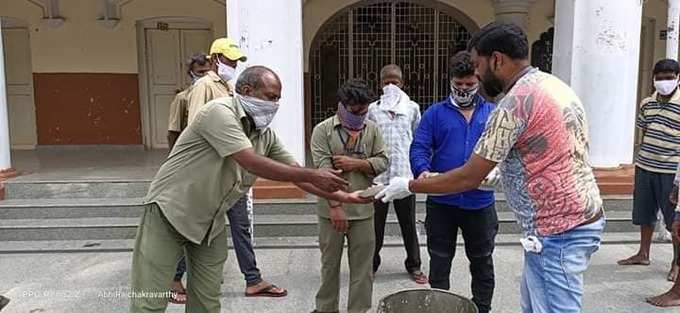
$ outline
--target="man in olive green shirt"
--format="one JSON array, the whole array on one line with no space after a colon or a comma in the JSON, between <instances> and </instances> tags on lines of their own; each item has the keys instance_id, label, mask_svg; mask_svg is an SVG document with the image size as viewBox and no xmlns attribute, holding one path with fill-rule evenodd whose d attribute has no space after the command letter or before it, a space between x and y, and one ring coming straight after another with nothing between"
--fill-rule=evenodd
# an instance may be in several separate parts
<instances>
[{"instance_id":1,"label":"man in olive green shirt","mask_svg":"<svg viewBox=\"0 0 680 313\"><path fill-rule=\"evenodd\" d=\"M275 180L293 182L306 191L342 202L366 202L355 193L350 194L341 190L347 188L347 181L337 176L339 171L301 168L284 148L274 132L267 127L276 113L281 92L281 82L274 72L264 66L254 66L245 70L239 77L236 88L239 92L234 98L220 98L205 104L197 113L195 119L181 134L174 149L156 174L145 200L146 205L137 233L132 265L132 287L130 312L163 312L168 304L167 287L173 278L178 259L186 253L188 268L187 312L220 312L220 287L224 263L227 257L227 235L225 229L225 213L253 184L257 176Z\"/></svg>"},{"instance_id":2,"label":"man in olive green shirt","mask_svg":"<svg viewBox=\"0 0 680 313\"><path fill-rule=\"evenodd\" d=\"M234 40L227 38L217 38L211 45L210 49L209 66L204 77L197 80L192 86L190 91L187 95L186 114L186 123L190 124L195 118L196 114L205 104L214 99L233 96L233 78L238 61L247 61L246 56ZM255 296L262 297L283 297L287 295L287 290L263 279L260 270L257 266L256 259L251 236L252 232L251 222L252 206L248 204L250 197L247 193L226 212L229 223L233 250L237 258L239 267L243 275L246 284L245 295L249 297ZM186 261L183 257L178 263L176 274L171 285L171 302L177 304L184 304L187 300L186 290L182 284L182 278L186 271Z\"/></svg>"},{"instance_id":3,"label":"man in olive green shirt","mask_svg":"<svg viewBox=\"0 0 680 313\"><path fill-rule=\"evenodd\" d=\"M348 313L362 313L371 309L372 297L372 258L375 247L375 237L373 217L374 211L372 204L342 204L333 200L319 198L317 211L319 224L319 243L322 255L321 285L316 296L316 312L338 312L340 266L345 236L347 239L349 252L350 278L348 305ZM366 119L369 104L374 100L371 92L362 81L349 81L338 90L338 113L314 127L311 143L312 158L316 167L342 170L343 176L350 184L350 191L361 191L371 186L374 177L387 169L388 161L377 125Z\"/></svg>"}]
</instances>

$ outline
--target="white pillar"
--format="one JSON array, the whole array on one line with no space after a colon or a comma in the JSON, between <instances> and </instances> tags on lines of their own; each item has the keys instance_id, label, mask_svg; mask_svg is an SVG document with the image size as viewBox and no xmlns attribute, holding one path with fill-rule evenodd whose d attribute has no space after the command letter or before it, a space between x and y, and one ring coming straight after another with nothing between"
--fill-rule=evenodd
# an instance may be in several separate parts
<instances>
[{"instance_id":1,"label":"white pillar","mask_svg":"<svg viewBox=\"0 0 680 313\"><path fill-rule=\"evenodd\" d=\"M288 150L294 155L300 164L305 164L304 104L303 79L302 0L227 0L227 28L228 36L237 40L248 59L246 63L239 66L239 71L243 70L244 66L263 65L272 69L279 75L282 82L282 96L279 110L272 125Z\"/></svg>"},{"instance_id":2,"label":"white pillar","mask_svg":"<svg viewBox=\"0 0 680 313\"><path fill-rule=\"evenodd\" d=\"M680 22L680 0L668 0L668 10L667 27L666 50L666 57L677 61L678 57Z\"/></svg>"},{"instance_id":3,"label":"white pillar","mask_svg":"<svg viewBox=\"0 0 680 313\"><path fill-rule=\"evenodd\" d=\"M0 172L9 170L11 169L10 146L9 134L8 115L8 105L7 100L6 85L4 61L4 54L2 36L2 27L0 22Z\"/></svg>"},{"instance_id":4,"label":"white pillar","mask_svg":"<svg viewBox=\"0 0 680 313\"><path fill-rule=\"evenodd\" d=\"M642 13L642 0L556 0L555 37L552 72L573 88L585 106L589 125L590 151L590 161L593 166L607 168L632 163L633 156L639 57L640 33Z\"/></svg>"},{"instance_id":5,"label":"white pillar","mask_svg":"<svg viewBox=\"0 0 680 313\"><path fill-rule=\"evenodd\" d=\"M527 29L527 19L530 7L535 0L493 0L493 5L495 13L495 19L496 21L513 23L519 26L526 31Z\"/></svg>"}]
</instances>

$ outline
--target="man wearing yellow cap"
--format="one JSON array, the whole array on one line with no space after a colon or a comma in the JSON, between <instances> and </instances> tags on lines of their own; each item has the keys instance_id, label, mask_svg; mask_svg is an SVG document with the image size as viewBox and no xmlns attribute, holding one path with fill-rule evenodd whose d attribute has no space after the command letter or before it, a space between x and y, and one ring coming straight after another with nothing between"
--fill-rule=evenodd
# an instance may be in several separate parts
<instances>
[{"instance_id":1,"label":"man wearing yellow cap","mask_svg":"<svg viewBox=\"0 0 680 313\"><path fill-rule=\"evenodd\" d=\"M233 93L233 88L227 83L235 77L236 68L238 61L246 62L247 58L235 41L229 38L218 38L212 44L210 48L209 55L211 62L211 70L194 84L193 88L189 95L188 112L188 122L192 122L197 112L203 105L211 100L222 97L230 97Z\"/></svg>"}]
</instances>

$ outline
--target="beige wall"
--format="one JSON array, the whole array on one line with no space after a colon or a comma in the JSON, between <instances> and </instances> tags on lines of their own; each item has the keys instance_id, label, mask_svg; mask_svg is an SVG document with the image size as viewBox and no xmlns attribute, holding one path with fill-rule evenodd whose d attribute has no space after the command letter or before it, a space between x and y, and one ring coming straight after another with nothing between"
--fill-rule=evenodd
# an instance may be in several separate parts
<instances>
[{"instance_id":1,"label":"beige wall","mask_svg":"<svg viewBox=\"0 0 680 313\"><path fill-rule=\"evenodd\" d=\"M122 7L121 22L114 28L110 29L97 24L96 19L101 13L101 1L87 0L70 0L60 1L61 14L67 21L59 28L50 28L42 23L42 10L26 0L1 0L0 5L0 16L19 18L29 23L33 72L44 73L54 72L117 73L138 73L135 21L147 18L163 16L185 16L198 17L212 22L215 35L220 36L226 33L226 15L224 5L215 0L133 0Z\"/></svg>"},{"instance_id":2,"label":"beige wall","mask_svg":"<svg viewBox=\"0 0 680 313\"><path fill-rule=\"evenodd\" d=\"M42 14L41 9L25 0L1 0L0 5L0 16L13 17L26 21L30 27L33 67L33 72L84 72L107 73L138 73L135 22L144 18L163 16L186 16L199 17L212 22L216 37L225 34L226 16L224 6L219 0L135 0L122 7L122 20L114 29L108 29L98 24L95 20L101 10L100 1L84 1L66 0L60 2L61 13L66 19L66 23L58 29L49 28L42 23ZM304 66L307 70L309 50L313 39L320 27L334 14L343 8L356 3L361 0L305 0L303 8ZM531 8L528 17L527 32L530 43L536 40L542 32L551 26L549 18L554 16L554 0L537 0ZM494 20L494 11L490 0L469 1L465 0L442 0L441 2L460 10L479 26ZM665 41L658 39L658 30L665 29L666 17L666 7L665 0L646 0L643 15L656 18L655 60L665 57Z\"/></svg>"},{"instance_id":3,"label":"beige wall","mask_svg":"<svg viewBox=\"0 0 680 313\"><path fill-rule=\"evenodd\" d=\"M530 46L535 41L539 39L541 33L546 31L553 26L554 16L554 0L537 0L530 8L527 23L527 35Z\"/></svg>"}]
</instances>

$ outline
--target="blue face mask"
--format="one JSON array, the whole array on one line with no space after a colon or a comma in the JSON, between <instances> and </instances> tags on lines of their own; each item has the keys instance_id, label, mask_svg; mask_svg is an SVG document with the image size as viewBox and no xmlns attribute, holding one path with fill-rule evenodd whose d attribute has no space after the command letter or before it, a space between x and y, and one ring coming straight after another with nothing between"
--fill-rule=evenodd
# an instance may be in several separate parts
<instances>
[{"instance_id":1,"label":"blue face mask","mask_svg":"<svg viewBox=\"0 0 680 313\"><path fill-rule=\"evenodd\" d=\"M200 76L196 74L192 71L189 72L189 73L192 79L192 84L196 82L196 81L202 77L203 76Z\"/></svg>"}]
</instances>

